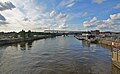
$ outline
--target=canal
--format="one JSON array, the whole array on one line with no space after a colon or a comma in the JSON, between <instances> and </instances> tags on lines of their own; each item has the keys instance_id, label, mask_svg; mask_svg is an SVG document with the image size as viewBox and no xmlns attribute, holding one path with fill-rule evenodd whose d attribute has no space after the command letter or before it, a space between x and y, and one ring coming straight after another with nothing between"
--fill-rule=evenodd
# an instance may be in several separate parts
<instances>
[{"instance_id":1,"label":"canal","mask_svg":"<svg viewBox=\"0 0 120 74\"><path fill-rule=\"evenodd\" d=\"M44 39L39 40L32 42L26 42L15 44L0 46L0 74L120 74L120 70L118 69L113 65L112 64L111 55L111 51L108 49L98 44L91 44L87 42L78 40L71 36L64 37L60 36L60 37Z\"/></svg>"}]
</instances>

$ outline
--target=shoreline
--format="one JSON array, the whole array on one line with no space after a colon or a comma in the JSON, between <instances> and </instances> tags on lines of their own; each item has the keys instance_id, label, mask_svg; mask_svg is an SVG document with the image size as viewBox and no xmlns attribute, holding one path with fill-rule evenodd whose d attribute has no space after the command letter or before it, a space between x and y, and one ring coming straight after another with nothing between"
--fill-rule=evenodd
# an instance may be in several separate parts
<instances>
[{"instance_id":1,"label":"shoreline","mask_svg":"<svg viewBox=\"0 0 120 74\"><path fill-rule=\"evenodd\" d=\"M10 44L22 42L25 42L37 40L49 38L55 37L57 36L51 35L46 35L44 36L39 37L27 38L20 38L7 40L0 40L0 45Z\"/></svg>"},{"instance_id":2,"label":"shoreline","mask_svg":"<svg viewBox=\"0 0 120 74\"><path fill-rule=\"evenodd\" d=\"M101 38L99 39L95 42L93 42L98 44L110 46L110 50L112 54L112 59L113 65L117 67L119 70L120 68L120 39L109 39L105 38ZM76 39L80 40L82 39L79 39L75 37ZM91 43L93 43L87 40L85 41L87 41Z\"/></svg>"},{"instance_id":3,"label":"shoreline","mask_svg":"<svg viewBox=\"0 0 120 74\"><path fill-rule=\"evenodd\" d=\"M112 61L115 66L119 69L120 69L120 51L119 53L120 49L120 44L119 40L115 40L111 39L112 40L108 39L110 40L104 39L100 39L99 42L100 44L104 44L105 45L111 46L112 57Z\"/></svg>"}]
</instances>

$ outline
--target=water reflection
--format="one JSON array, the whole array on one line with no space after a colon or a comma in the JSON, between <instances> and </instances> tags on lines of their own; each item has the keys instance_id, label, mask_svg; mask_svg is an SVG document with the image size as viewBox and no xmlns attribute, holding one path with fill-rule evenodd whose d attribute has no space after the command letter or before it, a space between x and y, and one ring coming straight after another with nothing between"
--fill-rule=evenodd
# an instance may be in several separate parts
<instances>
[{"instance_id":1,"label":"water reflection","mask_svg":"<svg viewBox=\"0 0 120 74\"><path fill-rule=\"evenodd\" d=\"M88 41L84 40L82 42L82 46L85 47L90 47L90 43Z\"/></svg>"},{"instance_id":2,"label":"water reflection","mask_svg":"<svg viewBox=\"0 0 120 74\"><path fill-rule=\"evenodd\" d=\"M99 45L95 44L91 44L85 41L80 41L71 36L67 37L59 37L48 39L39 40L34 42L24 42L16 44L5 46L3 48L1 46L2 50L1 52L0 50L0 74L120 74L115 72L120 71L113 66L112 65L110 51L104 48Z\"/></svg>"},{"instance_id":3,"label":"water reflection","mask_svg":"<svg viewBox=\"0 0 120 74\"><path fill-rule=\"evenodd\" d=\"M32 43L34 42L29 42L27 44L28 46L28 50L31 50L32 46Z\"/></svg>"},{"instance_id":4,"label":"water reflection","mask_svg":"<svg viewBox=\"0 0 120 74\"><path fill-rule=\"evenodd\" d=\"M107 45L103 44L101 44L101 46L110 50L111 52L112 50L112 46Z\"/></svg>"},{"instance_id":5,"label":"water reflection","mask_svg":"<svg viewBox=\"0 0 120 74\"><path fill-rule=\"evenodd\" d=\"M30 42L22 42L14 44L6 45L6 48L9 46L15 47L16 49L21 50L31 50L32 48L33 41L28 41Z\"/></svg>"},{"instance_id":6,"label":"water reflection","mask_svg":"<svg viewBox=\"0 0 120 74\"><path fill-rule=\"evenodd\" d=\"M22 42L18 44L19 49L22 50L31 50L32 47L32 43L34 42Z\"/></svg>"},{"instance_id":7,"label":"water reflection","mask_svg":"<svg viewBox=\"0 0 120 74\"><path fill-rule=\"evenodd\" d=\"M115 50L113 51L114 48L111 46L103 44L100 45L105 48L107 48L110 52L111 50L112 56L111 58L116 59L116 55L117 55ZM112 61L112 73L110 74L120 74L120 69L117 68L113 63ZM115 52L114 53L114 51L115 51Z\"/></svg>"}]
</instances>

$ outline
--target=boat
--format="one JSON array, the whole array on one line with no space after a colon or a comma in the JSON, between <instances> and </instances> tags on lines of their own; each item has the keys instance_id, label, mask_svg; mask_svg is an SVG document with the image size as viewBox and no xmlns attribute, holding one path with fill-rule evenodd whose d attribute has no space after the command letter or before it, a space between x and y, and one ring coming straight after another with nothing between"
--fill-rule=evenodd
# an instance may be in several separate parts
<instances>
[{"instance_id":1,"label":"boat","mask_svg":"<svg viewBox=\"0 0 120 74\"><path fill-rule=\"evenodd\" d=\"M75 35L74 37L79 40L84 40L83 36L79 35Z\"/></svg>"},{"instance_id":2,"label":"boat","mask_svg":"<svg viewBox=\"0 0 120 74\"><path fill-rule=\"evenodd\" d=\"M98 40L95 35L89 34L91 35L87 35L85 38L85 40L86 40L92 43L97 43Z\"/></svg>"}]
</instances>

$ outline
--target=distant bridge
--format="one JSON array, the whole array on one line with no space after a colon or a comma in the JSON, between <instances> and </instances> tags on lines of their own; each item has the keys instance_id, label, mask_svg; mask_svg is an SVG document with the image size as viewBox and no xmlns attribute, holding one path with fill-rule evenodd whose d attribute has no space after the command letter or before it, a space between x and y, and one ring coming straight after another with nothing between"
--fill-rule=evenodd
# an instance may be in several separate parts
<instances>
[{"instance_id":1,"label":"distant bridge","mask_svg":"<svg viewBox=\"0 0 120 74\"><path fill-rule=\"evenodd\" d=\"M73 31L61 30L44 30L44 33L54 33L67 34L74 34L83 33L80 31Z\"/></svg>"}]
</instances>

